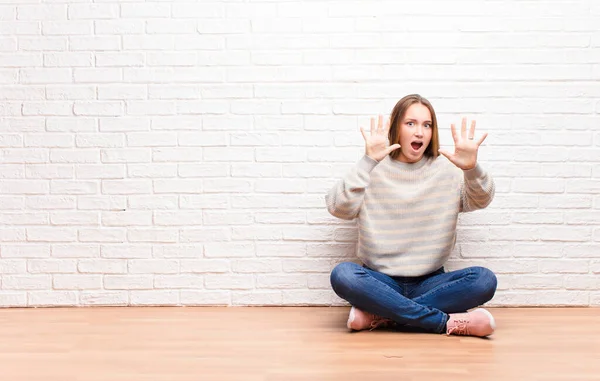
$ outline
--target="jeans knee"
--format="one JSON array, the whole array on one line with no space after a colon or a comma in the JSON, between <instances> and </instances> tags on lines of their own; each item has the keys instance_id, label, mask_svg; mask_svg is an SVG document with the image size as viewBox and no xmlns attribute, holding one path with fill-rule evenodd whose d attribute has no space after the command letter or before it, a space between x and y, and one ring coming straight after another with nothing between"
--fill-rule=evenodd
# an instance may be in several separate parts
<instances>
[{"instance_id":1,"label":"jeans knee","mask_svg":"<svg viewBox=\"0 0 600 381\"><path fill-rule=\"evenodd\" d=\"M474 267L473 269L477 275L477 279L475 283L475 291L482 299L481 303L484 303L492 299L495 294L497 287L497 278L495 274L490 270L486 268L482 267Z\"/></svg>"},{"instance_id":2,"label":"jeans knee","mask_svg":"<svg viewBox=\"0 0 600 381\"><path fill-rule=\"evenodd\" d=\"M335 266L336 267L331 271L330 278L330 282L333 289L336 294L341 297L345 294L344 290L351 288L353 281L352 282L353 276L356 272L357 267L361 267L355 263L349 262L343 262Z\"/></svg>"}]
</instances>

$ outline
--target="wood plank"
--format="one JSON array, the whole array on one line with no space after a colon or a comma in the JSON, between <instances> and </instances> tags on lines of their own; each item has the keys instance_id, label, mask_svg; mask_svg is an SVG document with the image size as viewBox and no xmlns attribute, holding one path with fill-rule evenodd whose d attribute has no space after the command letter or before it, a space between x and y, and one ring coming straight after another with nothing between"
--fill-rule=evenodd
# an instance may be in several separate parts
<instances>
[{"instance_id":1,"label":"wood plank","mask_svg":"<svg viewBox=\"0 0 600 381\"><path fill-rule=\"evenodd\" d=\"M10 381L33 381L168 380L172 381L233 380L442 380L600 380L600 308L552 308L490 309L497 319L498 331L489 339L385 330L351 333L344 327L349 308L303 307L148 307L125 308L96 307L86 308L0 309L0 379Z\"/></svg>"}]
</instances>

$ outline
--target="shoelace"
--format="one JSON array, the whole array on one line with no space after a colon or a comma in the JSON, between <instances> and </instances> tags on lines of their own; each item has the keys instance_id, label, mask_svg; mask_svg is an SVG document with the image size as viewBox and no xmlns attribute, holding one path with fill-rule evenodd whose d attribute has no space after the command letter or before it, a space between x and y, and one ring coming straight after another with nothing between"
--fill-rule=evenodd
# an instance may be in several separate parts
<instances>
[{"instance_id":1,"label":"shoelace","mask_svg":"<svg viewBox=\"0 0 600 381\"><path fill-rule=\"evenodd\" d=\"M459 319L454 319L453 321L456 325L447 331L447 335L450 335L454 333L457 335L469 335L468 326L469 321L468 318L461 318Z\"/></svg>"}]
</instances>

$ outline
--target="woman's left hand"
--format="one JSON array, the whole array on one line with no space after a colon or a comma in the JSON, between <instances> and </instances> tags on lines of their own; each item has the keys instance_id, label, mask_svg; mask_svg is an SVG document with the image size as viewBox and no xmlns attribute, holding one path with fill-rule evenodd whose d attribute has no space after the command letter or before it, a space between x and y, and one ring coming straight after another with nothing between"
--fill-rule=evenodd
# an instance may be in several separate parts
<instances>
[{"instance_id":1,"label":"woman's left hand","mask_svg":"<svg viewBox=\"0 0 600 381\"><path fill-rule=\"evenodd\" d=\"M458 135L454 124L451 124L451 130L455 145L455 150L453 154L446 150L440 149L439 152L451 161L454 165L463 170L467 170L475 168L477 161L477 155L479 146L481 145L487 136L487 132L475 140L475 131L476 121L472 120L470 129L467 136L467 119L463 117L460 136Z\"/></svg>"}]
</instances>

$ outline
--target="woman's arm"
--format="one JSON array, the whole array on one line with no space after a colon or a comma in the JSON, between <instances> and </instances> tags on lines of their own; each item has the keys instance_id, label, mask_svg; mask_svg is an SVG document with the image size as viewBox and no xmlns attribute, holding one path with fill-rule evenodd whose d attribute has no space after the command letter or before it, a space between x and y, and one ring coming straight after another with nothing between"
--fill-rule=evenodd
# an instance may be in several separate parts
<instances>
[{"instance_id":1,"label":"woman's arm","mask_svg":"<svg viewBox=\"0 0 600 381\"><path fill-rule=\"evenodd\" d=\"M336 183L328 193L326 197L326 203L329 213L339 218L350 220L357 217L364 198L365 191L370 182L370 174L377 164L394 150L401 147L398 143L390 146L388 136L390 126L389 121L383 124L383 117L379 115L377 127L375 125L375 119L371 117L370 135L367 135L362 126L360 129L365 141L365 154L351 171L342 179Z\"/></svg>"}]
</instances>

